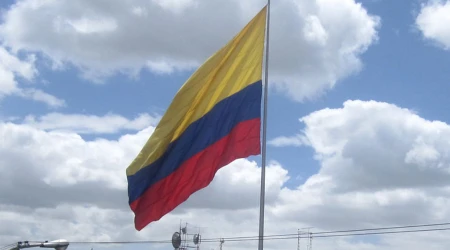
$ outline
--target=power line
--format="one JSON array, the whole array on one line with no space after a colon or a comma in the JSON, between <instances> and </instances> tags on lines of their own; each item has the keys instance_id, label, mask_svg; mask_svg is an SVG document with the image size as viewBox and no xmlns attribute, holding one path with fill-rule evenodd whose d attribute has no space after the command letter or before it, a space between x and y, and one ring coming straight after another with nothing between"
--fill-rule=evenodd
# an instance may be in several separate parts
<instances>
[{"instance_id":1,"label":"power line","mask_svg":"<svg viewBox=\"0 0 450 250\"><path fill-rule=\"evenodd\" d=\"M450 230L450 226L449 228L424 229L407 230L397 231L378 232L356 233L350 233L338 234L322 235L314 236L314 233L309 233L312 234L312 238L328 238L339 237L358 236L379 235L397 234L406 233L424 232L439 231L446 231ZM265 237L264 240L279 240L296 239L299 237L297 236L285 235L287 236L269 237ZM228 241L234 242L245 241L249 241L258 240L258 236L254 238L238 239L229 239ZM310 236L302 236L299 238L310 238ZM215 241L210 241L213 242Z\"/></svg>"},{"instance_id":2,"label":"power line","mask_svg":"<svg viewBox=\"0 0 450 250\"><path fill-rule=\"evenodd\" d=\"M438 223L432 224L412 225L404 226L384 227L372 228L326 231L311 233L307 236L300 236L300 238L323 238L342 237L355 236L378 235L400 234L405 233L427 232L438 231L446 231L450 230L450 227L440 228L416 229L404 230L397 230L399 229L404 229L426 227L432 227L450 225L450 221L449 223ZM71 242L71 244L168 244L172 242L169 240L148 240L146 241L87 241ZM260 236L235 236L237 237L218 238L202 239L202 242L217 243L223 240L233 242L258 240ZM288 234L266 235L263 240L277 240L298 239L300 235L296 234ZM386 231L388 230L396 230L398 231Z\"/></svg>"},{"instance_id":3,"label":"power line","mask_svg":"<svg viewBox=\"0 0 450 250\"><path fill-rule=\"evenodd\" d=\"M312 233L314 237L318 237L316 235L328 234L343 233L357 232L372 231L388 230L399 229L413 228L426 227L447 226L450 226L450 221L445 223L424 224L414 225L399 226L385 227L372 228L356 229L338 230L332 231L328 231L316 232ZM266 235L264 238L292 236L298 237L298 233L293 233L289 234L282 234ZM233 237L223 238L224 240L235 239L248 239L257 237L259 236L236 236L238 237ZM211 238L209 239L204 239L201 241L210 240L217 240L221 238ZM302 237L305 238L309 238L307 237Z\"/></svg>"},{"instance_id":4,"label":"power line","mask_svg":"<svg viewBox=\"0 0 450 250\"><path fill-rule=\"evenodd\" d=\"M383 227L374 228L358 229L343 230L333 231L328 231L312 233L316 235L320 234L339 233L353 232L366 231L375 231L384 230L403 229L410 228L429 227L444 226L448 226L450 225L450 221L446 223L424 224L414 225L401 226Z\"/></svg>"}]
</instances>

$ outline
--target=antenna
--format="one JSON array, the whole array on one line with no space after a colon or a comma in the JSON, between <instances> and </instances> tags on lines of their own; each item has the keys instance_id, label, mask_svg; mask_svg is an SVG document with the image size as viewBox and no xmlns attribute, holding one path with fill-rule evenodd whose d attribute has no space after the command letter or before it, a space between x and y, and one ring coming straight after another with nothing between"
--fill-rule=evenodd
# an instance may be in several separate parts
<instances>
[{"instance_id":1,"label":"antenna","mask_svg":"<svg viewBox=\"0 0 450 250\"><path fill-rule=\"evenodd\" d=\"M174 232L172 236L172 245L174 248L175 249L179 249L181 245L181 236L179 232Z\"/></svg>"},{"instance_id":2,"label":"antenna","mask_svg":"<svg viewBox=\"0 0 450 250\"><path fill-rule=\"evenodd\" d=\"M181 226L181 219L180 221L180 225L179 232L174 232L172 236L172 246L173 246L175 250L186 250L189 248L194 248L198 250L200 249L201 239L200 229L198 229L198 233L192 234L188 233L191 231L188 228L188 223L186 222L184 227ZM194 245L188 245L191 241Z\"/></svg>"}]
</instances>

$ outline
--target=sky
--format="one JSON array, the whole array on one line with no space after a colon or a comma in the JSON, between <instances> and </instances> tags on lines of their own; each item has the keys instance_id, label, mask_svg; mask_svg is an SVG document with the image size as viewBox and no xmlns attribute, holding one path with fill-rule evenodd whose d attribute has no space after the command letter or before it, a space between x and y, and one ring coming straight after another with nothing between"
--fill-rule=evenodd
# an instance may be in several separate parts
<instances>
[{"instance_id":1,"label":"sky","mask_svg":"<svg viewBox=\"0 0 450 250\"><path fill-rule=\"evenodd\" d=\"M125 170L146 142L177 91L200 64L229 41L265 4L265 0L94 0L7 0L0 3L0 246L23 240L52 240L62 238L72 242L69 249L135 249L141 247L153 249L171 249L170 244L143 245L139 244L117 245L81 244L76 242L169 240L181 221L189 224L189 230L200 231L203 238L254 236L258 234L259 195L261 156L238 159L219 171L210 185L196 193L172 212L138 232L134 229L133 215L128 205L127 184ZM299 228L311 227L312 232L450 222L450 121L448 96L450 89L450 0L276 0L271 5L270 33L265 234L295 234ZM386 249L449 249L450 241L443 231L410 234L384 235L373 237L345 237L313 240L314 249L359 250ZM266 242L265 249L297 248L297 239ZM256 248L256 241L225 243L224 248L243 249ZM219 243L202 243L201 249L218 249Z\"/></svg>"}]
</instances>

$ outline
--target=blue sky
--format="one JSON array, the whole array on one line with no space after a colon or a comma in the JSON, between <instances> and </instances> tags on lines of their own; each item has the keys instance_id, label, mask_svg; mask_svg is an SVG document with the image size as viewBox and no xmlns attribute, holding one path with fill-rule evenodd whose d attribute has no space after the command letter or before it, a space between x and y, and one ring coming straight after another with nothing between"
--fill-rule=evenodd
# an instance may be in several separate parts
<instances>
[{"instance_id":1,"label":"blue sky","mask_svg":"<svg viewBox=\"0 0 450 250\"><path fill-rule=\"evenodd\" d=\"M450 61L450 57L430 42L425 40L414 25L414 12L418 11L420 1L363 1L358 1L372 14L380 16L382 20L378 34L379 38L361 57L364 64L361 71L344 79L340 79L336 87L320 97L300 103L285 98L283 94L274 91L270 92L269 122L268 139L283 135L279 132L295 133L300 129L298 118L320 109L341 107L343 102L350 99L371 100L393 103L406 108L413 109L426 119L435 119L448 122L448 115L445 109L447 99L446 82L450 76L445 69ZM38 64L39 74L38 80L47 81L41 88L66 102L68 106L58 109L58 112L91 114L101 116L108 113L115 113L131 119L142 113L155 113L162 114L178 89L191 74L192 70L170 74L155 74L142 69L137 79L119 74L112 76L97 84L80 77L78 69L70 65L64 70L55 72L46 66ZM312 151L308 148L280 149L269 147L268 154L270 159L276 159L287 166L299 164L297 160L290 161L291 155L301 153L302 168L298 174L307 175L316 172L318 165L312 159ZM2 102L2 114L6 117L13 116L23 117L30 114L42 115L52 111L48 106L13 96L7 96ZM10 3L3 2L2 7L7 8ZM288 112L275 112L278 110L288 110ZM107 137L115 135L102 135Z\"/></svg>"},{"instance_id":2,"label":"blue sky","mask_svg":"<svg viewBox=\"0 0 450 250\"><path fill-rule=\"evenodd\" d=\"M369 50L361 56L364 65L360 72L340 80L334 89L319 97L299 103L285 98L283 94L272 91L270 96L268 140L281 135L279 131L284 131L288 134L298 132L299 126L298 118L320 109L341 107L343 102L349 99L374 100L391 103L420 112L422 117L447 121L445 109L436 107L445 107L446 97L445 82L448 78L445 71L445 66L450 61L450 57L424 39L414 25L414 12L418 12L419 1L358 1L372 14L382 17L381 25L378 34L379 40L371 46ZM119 73L105 79L100 83L94 83L80 77L78 68L68 65L64 70L56 72L45 65L38 65L39 73L38 80L48 82L41 87L47 92L66 101L68 106L58 109L58 112L91 114L101 116L111 112L131 119L142 113L155 113L162 114L179 88L193 71L189 70L172 74L155 74L143 69L136 79ZM312 158L312 150L308 148L280 149L269 147L268 152L269 157L289 166L300 175L307 176L317 171L318 165ZM2 112L5 117L13 116L23 117L30 114L42 115L55 110L49 110L48 106L13 96L8 96L2 102ZM299 164L298 159L292 160L292 155L301 153L301 169L294 167ZM101 135L111 139L119 135ZM1 7L8 8L9 4L4 2ZM275 112L278 110L288 110L288 112ZM87 138L93 138L87 134Z\"/></svg>"},{"instance_id":3,"label":"blue sky","mask_svg":"<svg viewBox=\"0 0 450 250\"><path fill-rule=\"evenodd\" d=\"M277 162L273 168L273 202L278 205L289 199L310 199L302 209L324 211L339 214L340 209L334 202L318 207L311 193L301 193L295 198L293 193L320 187L323 199L357 200L350 198L358 192L392 192L384 199L402 200L396 196L428 184L431 179L420 180L414 176L404 175L412 181L402 180L371 182L376 174L382 179L399 174L402 170L394 170L398 159L382 149L392 147L392 155L399 155L406 169L425 164L447 168L449 163L445 141L450 116L447 112L450 74L447 68L450 63L450 29L445 27L445 13L450 13L450 1L429 1L347 0L341 5L335 1L296 1L300 6L297 12L284 8L295 4L287 1L274 1L270 58L277 64L270 70L271 90L269 94L267 159ZM0 68L14 73L14 83L19 92L0 92L0 121L5 126L10 122L20 130L28 123L30 132L10 136L18 140L34 133L30 138L44 152L29 159L48 160L50 169L57 169L56 159L63 159L45 141L37 142L39 136L56 131L63 133L65 146L81 157L57 163L67 165L58 177L68 173L71 187L103 181L123 191L123 180L109 180L105 177L124 172L130 159L151 132L157 118L164 113L176 92L197 66L201 62L234 35L262 5L264 1L252 0L245 5L233 0L231 6L241 6L233 17L220 17L213 5L224 6L224 1L157 1L127 1L136 16L148 18L140 23L134 20L135 16L120 11L124 4L115 3L102 9L102 2L59 3L51 1L33 7L33 0L22 0L19 5L12 5L16 1L1 1L0 6L3 11L0 29L1 46L13 56L25 62L32 53L37 58L31 64L36 73L22 73L0 55ZM396 216L387 212L390 206L398 209L420 198L405 199L404 203L398 204L393 201L378 211L360 210L357 205L349 210L360 223L349 223L355 226L380 225L384 223L360 219L375 213L387 220ZM134 237L139 240L146 237L131 230L132 224L128 212L121 207L116 218L129 227L116 235L106 229L94 239ZM116 154L117 161L101 162L101 148L92 156L82 158L94 147L119 147L117 141L124 135L137 136L131 144L103 154ZM337 215L323 223L312 214L300 224L321 228L339 228ZM314 42L301 32L310 17L316 17L326 34L314 29ZM64 105L49 105L48 98L37 100L23 93L30 88L39 89ZM180 215L187 211L201 214L195 204L206 210L198 195L178 211ZM268 212L275 218L284 218L281 211L293 211L289 204L282 208L274 205ZM168 225L182 217L176 214L154 226L148 232L158 227L170 230ZM42 182L55 188L62 184L51 174L42 175ZM103 210L109 201L94 202L81 199L80 203ZM230 190L256 190L258 182L247 181L248 186L230 186ZM112 164L115 172L100 174L88 171ZM434 190L422 195L447 201L447 197ZM11 140L8 147L27 148L29 144ZM339 242L340 248L357 247L356 241ZM362 161L369 158L381 165L393 166L385 169ZM195 16L204 13L211 21L203 27L203 21ZM83 18L104 21L97 23L75 23ZM205 44L195 45L195 38L199 34L205 38ZM94 164L87 170L69 167L81 164ZM345 175L362 179L347 185ZM292 139L290 143L274 143L279 137ZM372 248L389 240L368 241ZM171 29L186 30L186 34L169 34ZM36 229L27 236L41 236L45 234ZM407 246L400 240L392 243L391 247ZM440 220L450 219L450 213L442 212ZM215 198L212 188L201 193ZM245 170L257 172L247 160ZM15 162L0 161L0 169ZM423 174L427 179L439 175L431 172ZM80 141L72 145L69 141L79 135ZM418 216L404 222L423 221ZM260 164L260 156L248 158ZM232 182L224 177L216 184ZM367 137L361 136L362 128L367 128ZM382 198L369 196L368 203ZM234 19L234 23L224 24L227 18ZM12 197L0 195L0 202ZM79 236L79 240L92 240L87 236ZM312 65L314 70L307 71L305 65ZM137 31L126 30L122 27L134 27ZM58 114L43 122L49 114ZM298 142L299 136L309 142ZM416 148L423 140L426 146ZM143 115L142 121L131 122ZM26 207L38 212L39 207ZM114 119L104 118L109 115L116 115ZM448 187L450 183L444 183L440 187ZM231 223L227 228L239 227ZM334 183L324 182L329 177ZM11 132L0 131L6 136ZM142 31L140 25L148 25ZM91 28L101 30L92 33ZM193 51L201 51L197 57ZM299 121L306 116L306 122ZM40 171L37 165L33 171ZM68 202L59 204L80 204Z\"/></svg>"}]
</instances>

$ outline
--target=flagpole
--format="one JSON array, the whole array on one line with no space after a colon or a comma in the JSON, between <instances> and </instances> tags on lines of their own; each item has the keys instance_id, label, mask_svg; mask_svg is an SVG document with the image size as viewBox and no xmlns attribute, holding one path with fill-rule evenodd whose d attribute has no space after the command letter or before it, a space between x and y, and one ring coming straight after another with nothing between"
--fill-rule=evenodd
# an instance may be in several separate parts
<instances>
[{"instance_id":1,"label":"flagpole","mask_svg":"<svg viewBox=\"0 0 450 250\"><path fill-rule=\"evenodd\" d=\"M264 85L263 108L263 112L262 135L262 149L261 156L262 154L261 173L261 179L260 202L259 230L259 235L258 250L263 250L264 236L264 218L265 196L265 181L266 159L266 136L267 124L267 120L268 88L268 81L269 43L270 9L270 0L267 0L267 8L266 29L266 33L265 40L266 38L265 51L265 71Z\"/></svg>"}]
</instances>

